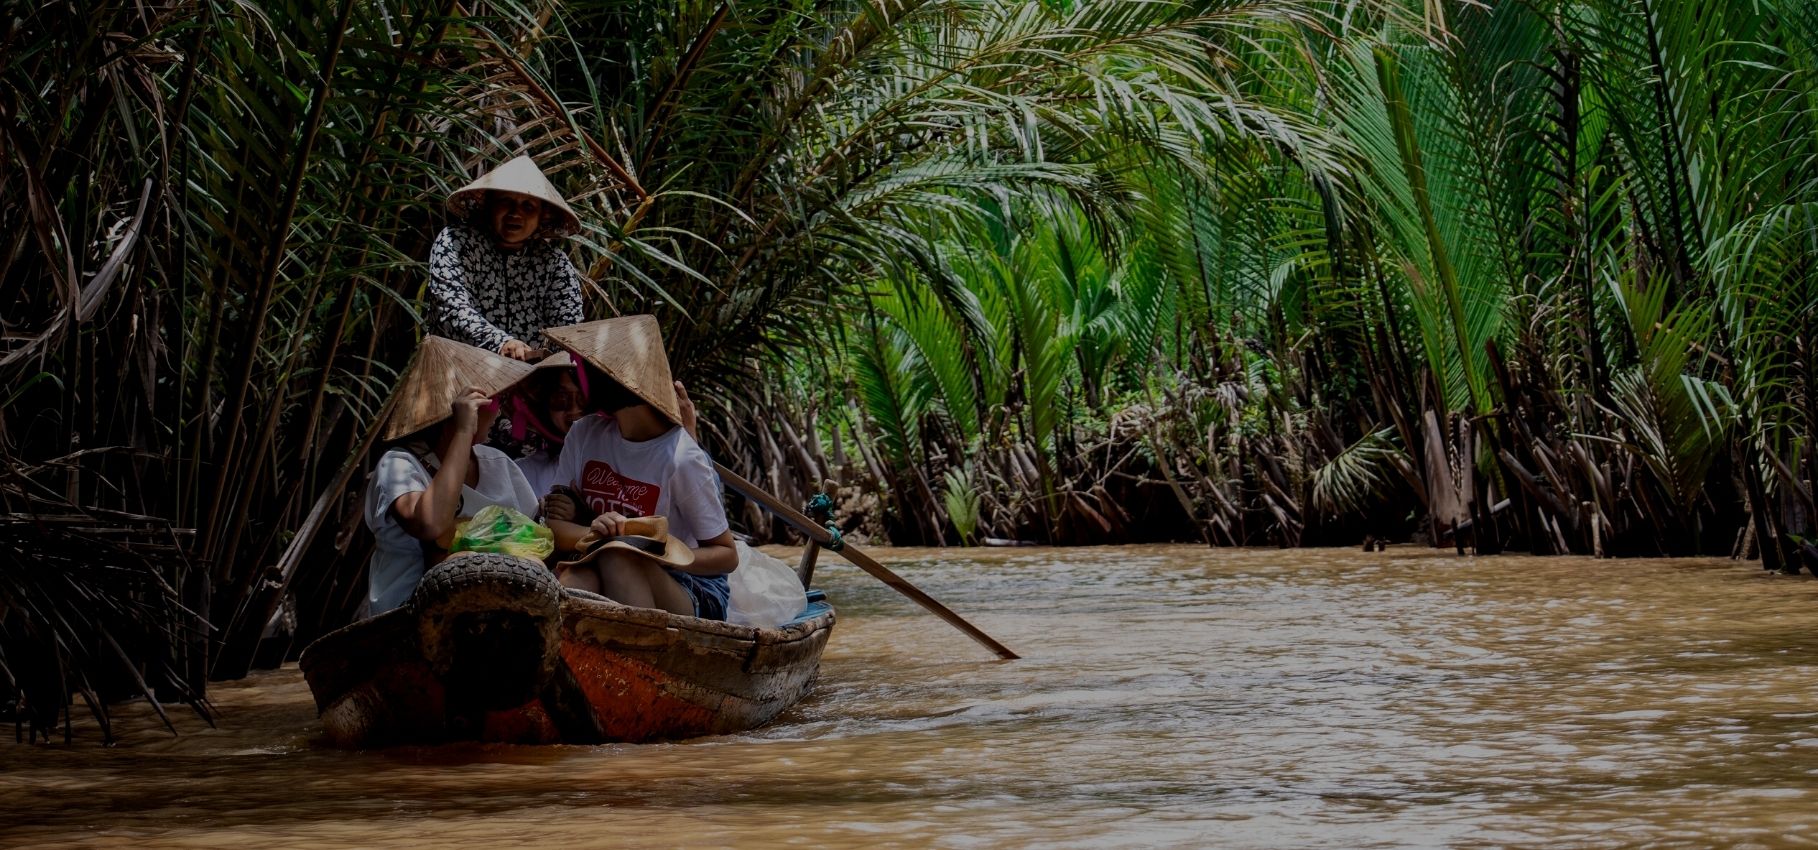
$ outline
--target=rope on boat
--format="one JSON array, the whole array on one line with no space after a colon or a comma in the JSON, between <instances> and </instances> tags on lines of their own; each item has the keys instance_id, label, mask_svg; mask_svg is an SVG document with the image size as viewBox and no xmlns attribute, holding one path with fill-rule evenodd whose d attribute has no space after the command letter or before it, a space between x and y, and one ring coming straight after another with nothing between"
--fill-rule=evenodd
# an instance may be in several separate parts
<instances>
[{"instance_id":1,"label":"rope on boat","mask_svg":"<svg viewBox=\"0 0 1818 850\"><path fill-rule=\"evenodd\" d=\"M843 534L834 521L836 507L831 495L825 492L818 492L811 497L805 507L805 513L824 525L831 539L822 546L830 551L839 552L844 548Z\"/></svg>"}]
</instances>

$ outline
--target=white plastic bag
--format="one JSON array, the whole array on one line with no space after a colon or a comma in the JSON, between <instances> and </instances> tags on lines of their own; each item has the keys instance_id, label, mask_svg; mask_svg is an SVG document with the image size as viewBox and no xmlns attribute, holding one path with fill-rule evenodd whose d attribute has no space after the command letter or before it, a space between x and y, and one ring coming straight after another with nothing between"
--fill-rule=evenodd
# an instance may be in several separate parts
<instances>
[{"instance_id":1,"label":"white plastic bag","mask_svg":"<svg viewBox=\"0 0 1818 850\"><path fill-rule=\"evenodd\" d=\"M807 608L806 594L793 568L783 561L751 548L742 541L736 541L740 565L729 575L730 601L727 622L772 629L793 619Z\"/></svg>"}]
</instances>

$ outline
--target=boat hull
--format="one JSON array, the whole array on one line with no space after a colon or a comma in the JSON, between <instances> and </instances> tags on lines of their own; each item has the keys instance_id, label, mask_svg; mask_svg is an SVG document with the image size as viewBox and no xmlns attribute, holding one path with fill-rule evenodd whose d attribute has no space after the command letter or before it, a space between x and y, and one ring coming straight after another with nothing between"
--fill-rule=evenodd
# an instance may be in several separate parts
<instances>
[{"instance_id":1,"label":"boat hull","mask_svg":"<svg viewBox=\"0 0 1818 850\"><path fill-rule=\"evenodd\" d=\"M326 736L337 745L360 747L467 740L525 743L639 742L739 732L766 723L799 700L812 685L834 621L833 608L818 599L795 621L775 629L760 629L624 606L594 595L569 591L560 595L553 661L544 672L535 651L448 653L449 640L425 624L425 610L435 607L414 596L409 605L328 634L306 649L299 663L317 701ZM471 682L489 678L531 684L529 695L512 692L501 696L509 705L488 705L473 696ZM500 627L494 617L475 628L485 634L535 632L536 626ZM513 599L493 594L469 594L475 602L512 609ZM454 558L434 569L478 570ZM502 662L513 665L509 671L486 668Z\"/></svg>"}]
</instances>

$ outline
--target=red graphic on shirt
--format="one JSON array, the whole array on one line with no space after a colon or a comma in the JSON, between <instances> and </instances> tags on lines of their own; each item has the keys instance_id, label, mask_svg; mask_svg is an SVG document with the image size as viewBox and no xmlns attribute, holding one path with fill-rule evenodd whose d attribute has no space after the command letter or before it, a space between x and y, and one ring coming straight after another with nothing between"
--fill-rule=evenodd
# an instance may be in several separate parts
<instances>
[{"instance_id":1,"label":"red graphic on shirt","mask_svg":"<svg viewBox=\"0 0 1818 850\"><path fill-rule=\"evenodd\" d=\"M613 510L627 517L642 517L654 514L661 491L660 486L636 480L620 474L607 463L595 460L586 462L581 477L581 491L588 505L595 514Z\"/></svg>"}]
</instances>

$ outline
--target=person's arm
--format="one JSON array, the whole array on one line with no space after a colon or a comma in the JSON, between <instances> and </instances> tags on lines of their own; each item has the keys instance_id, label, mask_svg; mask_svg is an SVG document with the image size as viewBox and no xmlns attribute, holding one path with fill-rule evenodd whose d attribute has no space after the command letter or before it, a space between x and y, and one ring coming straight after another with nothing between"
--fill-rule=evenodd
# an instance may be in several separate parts
<instances>
[{"instance_id":1,"label":"person's arm","mask_svg":"<svg viewBox=\"0 0 1818 850\"><path fill-rule=\"evenodd\" d=\"M460 505L472 455L471 449L476 437L479 407L487 402L487 396L477 388L470 387L453 403L454 419L448 426L454 432L444 443L446 450L441 465L432 478L428 489L402 495L393 501L390 508L405 531L419 540L438 541L453 530Z\"/></svg>"},{"instance_id":2,"label":"person's arm","mask_svg":"<svg viewBox=\"0 0 1818 850\"><path fill-rule=\"evenodd\" d=\"M546 522L551 521L561 521L573 523L576 519L575 501L568 495L564 489L558 487L541 500L542 515Z\"/></svg>"},{"instance_id":3,"label":"person's arm","mask_svg":"<svg viewBox=\"0 0 1818 850\"><path fill-rule=\"evenodd\" d=\"M674 381L673 383L677 398L679 412L682 421L679 423L687 434L698 443L699 441L697 408L682 382Z\"/></svg>"},{"instance_id":4,"label":"person's arm","mask_svg":"<svg viewBox=\"0 0 1818 850\"><path fill-rule=\"evenodd\" d=\"M555 520L548 522L549 527L554 531L558 550L578 550L580 540L590 533L598 539L604 541L624 534L627 517L615 511L607 511L593 518L589 524L583 525L571 521Z\"/></svg>"},{"instance_id":5,"label":"person's arm","mask_svg":"<svg viewBox=\"0 0 1818 850\"><path fill-rule=\"evenodd\" d=\"M691 565L675 568L696 575L712 576L729 574L738 567L738 556L732 532L728 529L713 537L702 541L694 550L695 558Z\"/></svg>"},{"instance_id":6,"label":"person's arm","mask_svg":"<svg viewBox=\"0 0 1818 850\"><path fill-rule=\"evenodd\" d=\"M438 329L453 339L499 353L508 342L514 341L512 336L489 321L473 302L456 230L451 227L443 230L431 248L429 266L430 276L429 293L434 323Z\"/></svg>"},{"instance_id":7,"label":"person's arm","mask_svg":"<svg viewBox=\"0 0 1818 850\"><path fill-rule=\"evenodd\" d=\"M577 550L580 542L590 531L590 527L565 520L549 519L545 523L553 531L557 552L572 552Z\"/></svg>"}]
</instances>

